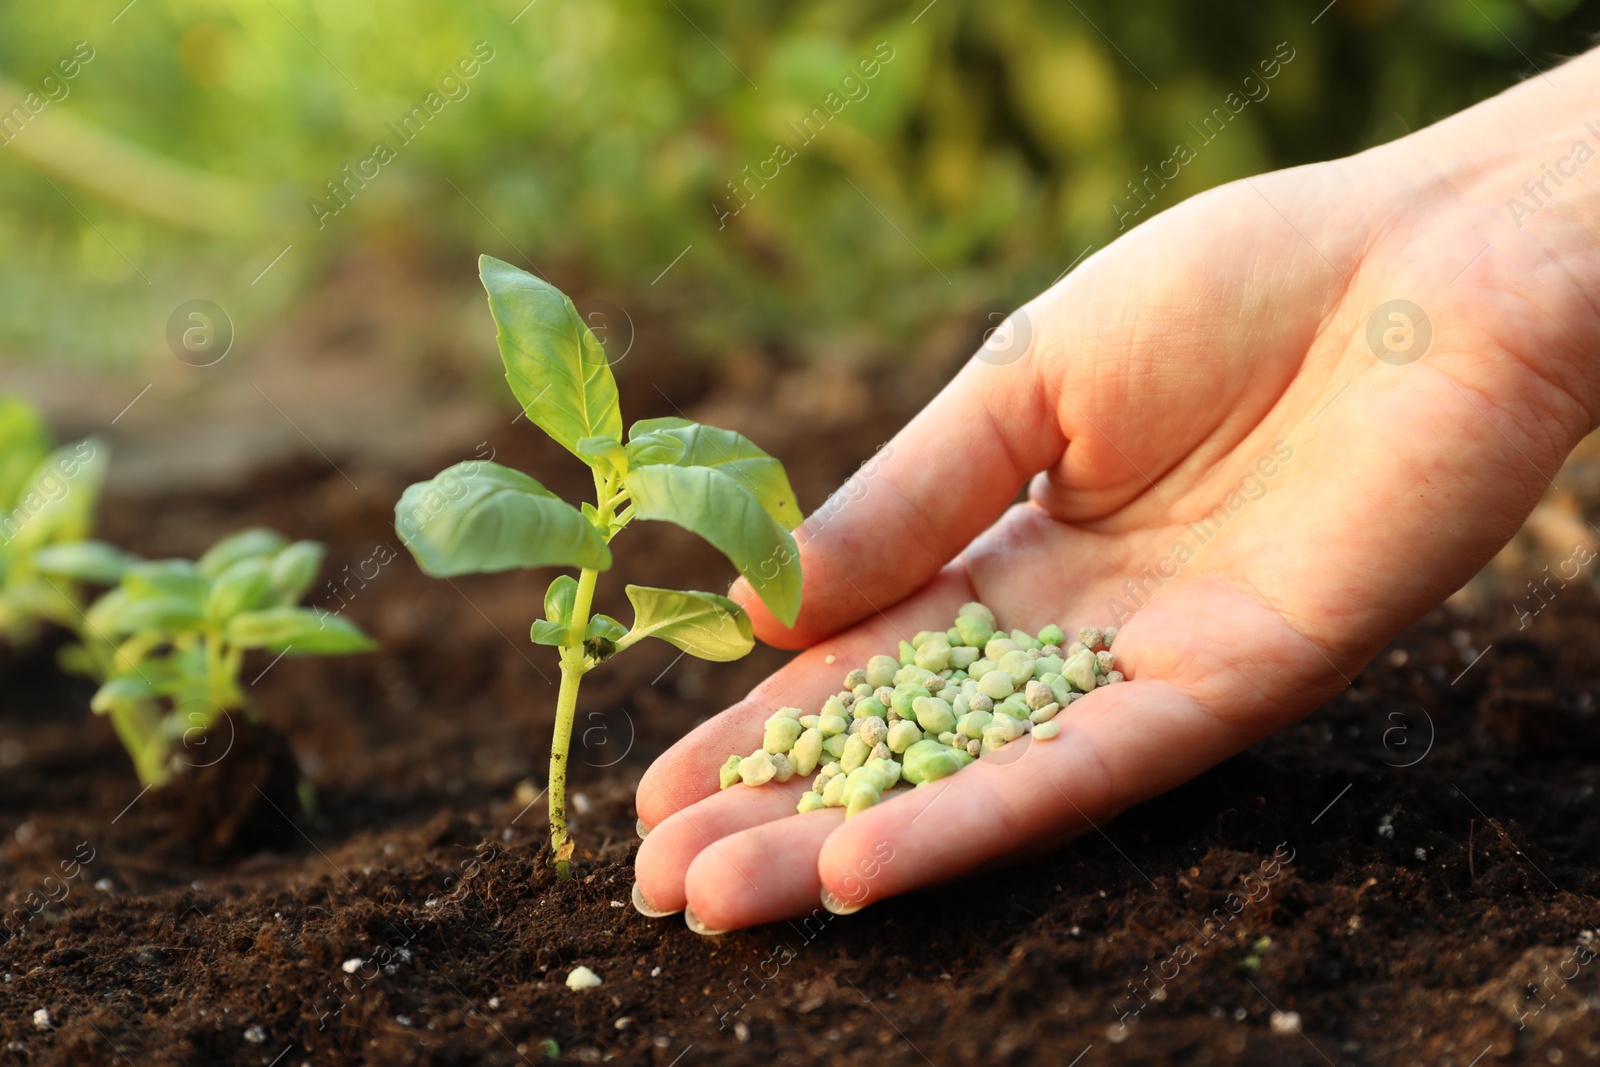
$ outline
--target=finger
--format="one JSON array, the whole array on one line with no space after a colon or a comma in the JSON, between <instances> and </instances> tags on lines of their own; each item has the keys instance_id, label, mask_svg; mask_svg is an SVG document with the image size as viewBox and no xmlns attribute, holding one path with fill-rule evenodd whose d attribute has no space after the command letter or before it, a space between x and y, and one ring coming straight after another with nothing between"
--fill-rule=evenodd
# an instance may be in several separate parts
<instances>
[{"instance_id":1,"label":"finger","mask_svg":"<svg viewBox=\"0 0 1600 1067\"><path fill-rule=\"evenodd\" d=\"M817 860L825 840L844 822L844 810L833 807L795 815L791 806L788 816L720 839L715 847L698 852L684 877L688 907L703 926L718 932L757 925L811 912L819 907L822 887Z\"/></svg>"},{"instance_id":2,"label":"finger","mask_svg":"<svg viewBox=\"0 0 1600 1067\"><path fill-rule=\"evenodd\" d=\"M640 846L635 862L636 883L645 903L655 912L676 912L685 906L684 878L691 864L704 849L719 849L721 840L754 826L793 815L799 798L811 781L797 777L786 783L771 783L758 787L740 785L714 793L696 804L672 814L651 831Z\"/></svg>"},{"instance_id":3,"label":"finger","mask_svg":"<svg viewBox=\"0 0 1600 1067\"><path fill-rule=\"evenodd\" d=\"M804 574L802 610L793 628L785 628L767 611L744 580L736 583L731 595L749 611L761 640L782 647L806 647L901 600L922 586L993 521L1015 499L1030 476L1055 462L1066 448L1049 389L1044 386L1037 353L1030 351L1001 366L984 360L982 350L939 395L796 531Z\"/></svg>"},{"instance_id":4,"label":"finger","mask_svg":"<svg viewBox=\"0 0 1600 1067\"><path fill-rule=\"evenodd\" d=\"M654 762L641 780L636 805L639 817L649 828L718 790L719 770L729 754L749 754L761 745L764 723L780 707L796 707L813 714L829 696L841 692L844 675L925 628L944 627L962 602L973 595L962 573L951 569L917 597L822 645L803 653L756 688L748 697L691 731Z\"/></svg>"},{"instance_id":5,"label":"finger","mask_svg":"<svg viewBox=\"0 0 1600 1067\"><path fill-rule=\"evenodd\" d=\"M1117 638L1119 657L1137 679L1096 690L1060 715L1061 734L1051 741L1019 740L938 783L901 793L842 825L825 843L817 863L824 887L835 894L851 893L865 901L881 899L986 867L1045 838L1094 832L1130 804L1172 788L1303 714L1334 689L1325 663L1265 605L1220 583L1197 582L1191 591L1139 612ZM1202 632L1218 651L1208 652L1183 630Z\"/></svg>"}]
</instances>

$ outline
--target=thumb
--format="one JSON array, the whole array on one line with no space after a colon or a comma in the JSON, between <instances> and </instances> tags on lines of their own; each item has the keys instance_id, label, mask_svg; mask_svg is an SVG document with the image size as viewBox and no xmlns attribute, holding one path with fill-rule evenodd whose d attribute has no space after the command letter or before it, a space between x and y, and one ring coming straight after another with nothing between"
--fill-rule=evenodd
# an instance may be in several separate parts
<instances>
[{"instance_id":1,"label":"thumb","mask_svg":"<svg viewBox=\"0 0 1600 1067\"><path fill-rule=\"evenodd\" d=\"M792 628L786 628L762 605L745 579L736 582L730 595L749 611L760 639L781 648L805 647L892 605L926 584L1015 500L1030 476L1059 460L1066 444L1053 404L1054 388L1044 382L1027 307L1014 312L940 394L795 531L804 576L801 612Z\"/></svg>"}]
</instances>

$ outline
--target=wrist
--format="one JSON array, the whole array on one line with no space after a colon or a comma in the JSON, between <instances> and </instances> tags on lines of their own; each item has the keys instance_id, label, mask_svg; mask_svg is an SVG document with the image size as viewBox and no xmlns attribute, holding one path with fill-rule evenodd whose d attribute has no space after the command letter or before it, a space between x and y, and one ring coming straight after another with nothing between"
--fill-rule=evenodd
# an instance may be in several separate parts
<instances>
[{"instance_id":1,"label":"wrist","mask_svg":"<svg viewBox=\"0 0 1600 1067\"><path fill-rule=\"evenodd\" d=\"M1472 207L1491 246L1504 237L1514 243L1519 235L1539 245L1588 280L1600 280L1593 265L1600 240L1600 48L1538 75L1477 105L1396 142L1377 153L1383 164L1414 176L1403 184L1425 187L1441 206Z\"/></svg>"},{"instance_id":2,"label":"wrist","mask_svg":"<svg viewBox=\"0 0 1600 1067\"><path fill-rule=\"evenodd\" d=\"M1600 52L1598 48L1421 131L1356 157L1388 227L1413 234L1413 247L1428 249L1438 284L1461 297L1490 342L1562 388L1587 412L1588 426L1572 428L1581 435L1600 419L1600 366L1592 356L1600 344Z\"/></svg>"}]
</instances>

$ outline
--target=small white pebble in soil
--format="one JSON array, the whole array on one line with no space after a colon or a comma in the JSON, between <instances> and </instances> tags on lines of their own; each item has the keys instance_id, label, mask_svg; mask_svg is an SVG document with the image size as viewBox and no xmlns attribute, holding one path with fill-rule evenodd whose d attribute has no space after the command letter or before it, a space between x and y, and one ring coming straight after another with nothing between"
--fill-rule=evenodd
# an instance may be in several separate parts
<instances>
[{"instance_id":1,"label":"small white pebble in soil","mask_svg":"<svg viewBox=\"0 0 1600 1067\"><path fill-rule=\"evenodd\" d=\"M114 884L110 878L106 877L102 877L94 883L94 888L98 891L105 893L111 892Z\"/></svg>"},{"instance_id":2,"label":"small white pebble in soil","mask_svg":"<svg viewBox=\"0 0 1600 1067\"><path fill-rule=\"evenodd\" d=\"M742 1021L736 1023L734 1028L736 1038L741 1042L747 1042L750 1037L750 1032L749 1027Z\"/></svg>"},{"instance_id":3,"label":"small white pebble in soil","mask_svg":"<svg viewBox=\"0 0 1600 1067\"><path fill-rule=\"evenodd\" d=\"M1394 649L1389 654L1388 661L1391 666L1398 667L1403 667L1408 661L1409 655L1406 649Z\"/></svg>"},{"instance_id":4,"label":"small white pebble in soil","mask_svg":"<svg viewBox=\"0 0 1600 1067\"><path fill-rule=\"evenodd\" d=\"M660 976L662 968L659 966L652 968L651 975L652 978Z\"/></svg>"},{"instance_id":5,"label":"small white pebble in soil","mask_svg":"<svg viewBox=\"0 0 1600 1067\"><path fill-rule=\"evenodd\" d=\"M1233 1016L1236 1021L1244 1021L1247 1017L1248 1014L1245 1008L1239 1008L1234 1011Z\"/></svg>"},{"instance_id":6,"label":"small white pebble in soil","mask_svg":"<svg viewBox=\"0 0 1600 1067\"><path fill-rule=\"evenodd\" d=\"M633 1019L630 1017L624 1016L617 1019L614 1023L614 1028L619 1031L627 1030L632 1024Z\"/></svg>"},{"instance_id":7,"label":"small white pebble in soil","mask_svg":"<svg viewBox=\"0 0 1600 1067\"><path fill-rule=\"evenodd\" d=\"M1301 1018L1298 1012L1291 1011L1286 1012L1274 1010L1270 1018L1270 1025L1272 1032L1279 1034L1289 1034L1297 1032L1300 1028Z\"/></svg>"},{"instance_id":8,"label":"small white pebble in soil","mask_svg":"<svg viewBox=\"0 0 1600 1067\"><path fill-rule=\"evenodd\" d=\"M570 990L579 991L599 987L602 983L602 979L594 972L586 966L579 966L570 973L566 980L566 985Z\"/></svg>"},{"instance_id":9,"label":"small white pebble in soil","mask_svg":"<svg viewBox=\"0 0 1600 1067\"><path fill-rule=\"evenodd\" d=\"M53 1020L50 1012L48 1008L39 1008L32 1013L32 1024L36 1030L44 1031L52 1029L53 1025Z\"/></svg>"},{"instance_id":10,"label":"small white pebble in soil","mask_svg":"<svg viewBox=\"0 0 1600 1067\"><path fill-rule=\"evenodd\" d=\"M624 907L624 904L619 901L613 900L609 902L611 907L618 908Z\"/></svg>"},{"instance_id":11,"label":"small white pebble in soil","mask_svg":"<svg viewBox=\"0 0 1600 1067\"><path fill-rule=\"evenodd\" d=\"M490 998L486 1005L492 1010L496 1010L500 1008L502 1003L501 999L497 996Z\"/></svg>"},{"instance_id":12,"label":"small white pebble in soil","mask_svg":"<svg viewBox=\"0 0 1600 1067\"><path fill-rule=\"evenodd\" d=\"M265 1043L267 1039L267 1033L258 1023L246 1029L243 1034L244 1040L251 1044L260 1045Z\"/></svg>"},{"instance_id":13,"label":"small white pebble in soil","mask_svg":"<svg viewBox=\"0 0 1600 1067\"><path fill-rule=\"evenodd\" d=\"M360 958L350 958L343 962L341 968L345 974L353 974L361 968L365 961Z\"/></svg>"},{"instance_id":14,"label":"small white pebble in soil","mask_svg":"<svg viewBox=\"0 0 1600 1067\"><path fill-rule=\"evenodd\" d=\"M1415 857L1419 860L1426 860L1427 856L1425 848L1419 847L1414 850Z\"/></svg>"},{"instance_id":15,"label":"small white pebble in soil","mask_svg":"<svg viewBox=\"0 0 1600 1067\"><path fill-rule=\"evenodd\" d=\"M412 1025L412 1021L410 1017L406 1015L397 1015L395 1021L399 1026L408 1028Z\"/></svg>"},{"instance_id":16,"label":"small white pebble in soil","mask_svg":"<svg viewBox=\"0 0 1600 1067\"><path fill-rule=\"evenodd\" d=\"M571 798L572 806L575 812L580 815L587 815L592 809L592 805L589 799L585 794L580 792L572 794Z\"/></svg>"}]
</instances>

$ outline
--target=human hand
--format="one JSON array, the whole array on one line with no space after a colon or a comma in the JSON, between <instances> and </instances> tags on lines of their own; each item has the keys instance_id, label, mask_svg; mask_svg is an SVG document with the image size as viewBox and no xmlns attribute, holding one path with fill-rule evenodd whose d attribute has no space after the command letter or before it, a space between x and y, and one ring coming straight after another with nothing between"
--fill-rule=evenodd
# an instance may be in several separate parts
<instances>
[{"instance_id":1,"label":"human hand","mask_svg":"<svg viewBox=\"0 0 1600 1067\"><path fill-rule=\"evenodd\" d=\"M807 650L739 703L683 738L647 771L637 808L650 833L635 862L641 905L663 913L689 907L692 927L710 933L810 913L820 900L843 912L1075 836L1298 720L1340 689L1396 633L1460 586L1514 534L1572 448L1597 422L1600 254L1593 251L1600 197L1576 186L1518 219L1504 202L1583 133L1578 109L1600 78L1593 54L1404 140L1347 159L1256 177L1201 194L1123 235L1011 318L1012 337L992 340L847 491L855 501L801 527L805 609L787 631L736 585L764 640ZM1061 736L1047 745L1021 739L941 782L897 793L846 823L841 808L794 814L807 780L717 791L723 757L759 748L763 721L780 705L815 710L850 670L922 629L943 630L966 600L989 604L1005 628L1118 624L1117 662L1130 681L1096 690L1060 714ZM1030 501L1011 505L1031 478Z\"/></svg>"}]
</instances>

